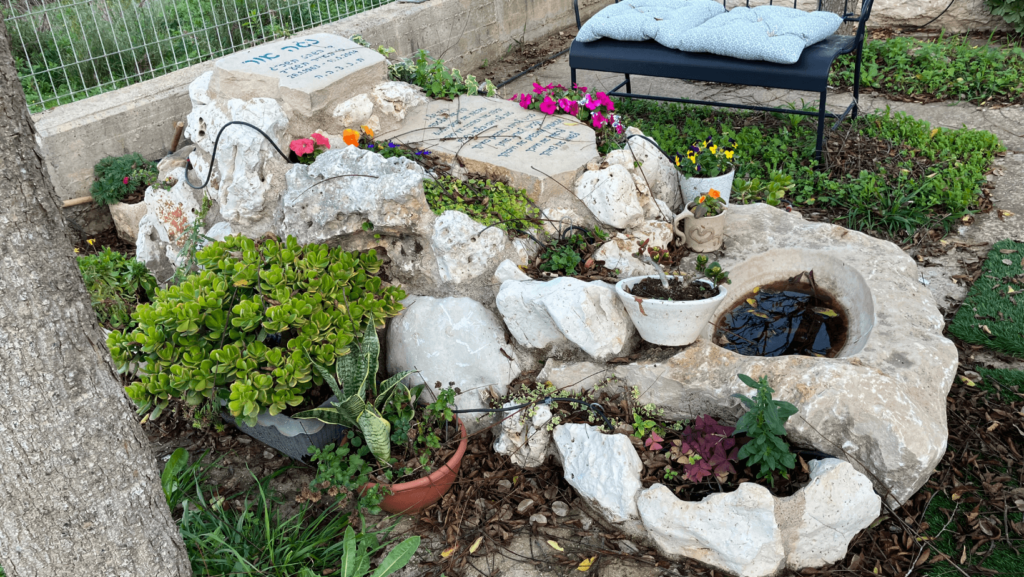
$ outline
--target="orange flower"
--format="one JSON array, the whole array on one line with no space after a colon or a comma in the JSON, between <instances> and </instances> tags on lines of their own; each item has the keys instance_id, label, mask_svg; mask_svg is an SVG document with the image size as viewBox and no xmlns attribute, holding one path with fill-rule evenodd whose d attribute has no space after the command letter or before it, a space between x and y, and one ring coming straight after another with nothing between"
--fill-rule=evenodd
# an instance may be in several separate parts
<instances>
[{"instance_id":1,"label":"orange flower","mask_svg":"<svg viewBox=\"0 0 1024 577\"><path fill-rule=\"evenodd\" d=\"M698 203L704 203L706 198L706 195L701 195L698 200Z\"/></svg>"},{"instance_id":2,"label":"orange flower","mask_svg":"<svg viewBox=\"0 0 1024 577\"><path fill-rule=\"evenodd\" d=\"M364 134L371 138L371 139L375 137L375 133L374 132L370 127L366 125L363 125L360 127Z\"/></svg>"},{"instance_id":3,"label":"orange flower","mask_svg":"<svg viewBox=\"0 0 1024 577\"><path fill-rule=\"evenodd\" d=\"M720 192L713 188L709 190L708 195L713 198L715 199L719 199L720 197Z\"/></svg>"},{"instance_id":4,"label":"orange flower","mask_svg":"<svg viewBox=\"0 0 1024 577\"><path fill-rule=\"evenodd\" d=\"M360 135L359 132L351 129L345 129L343 132L343 140L346 144L358 147Z\"/></svg>"}]
</instances>

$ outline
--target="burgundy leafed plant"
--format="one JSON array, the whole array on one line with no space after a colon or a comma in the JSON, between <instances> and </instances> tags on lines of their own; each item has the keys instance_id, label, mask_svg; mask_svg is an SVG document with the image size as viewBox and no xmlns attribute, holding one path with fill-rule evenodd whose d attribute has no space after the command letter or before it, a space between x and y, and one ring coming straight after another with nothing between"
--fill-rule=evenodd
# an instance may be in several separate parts
<instances>
[{"instance_id":1,"label":"burgundy leafed plant","mask_svg":"<svg viewBox=\"0 0 1024 577\"><path fill-rule=\"evenodd\" d=\"M684 473L681 477L692 482L699 482L712 475L720 482L724 482L729 474L737 474L733 464L737 457L738 449L735 439L731 436L735 428L719 424L716 420L706 415L696 419L694 423L683 430L678 440L673 440L670 445L670 459L683 465Z\"/></svg>"}]
</instances>

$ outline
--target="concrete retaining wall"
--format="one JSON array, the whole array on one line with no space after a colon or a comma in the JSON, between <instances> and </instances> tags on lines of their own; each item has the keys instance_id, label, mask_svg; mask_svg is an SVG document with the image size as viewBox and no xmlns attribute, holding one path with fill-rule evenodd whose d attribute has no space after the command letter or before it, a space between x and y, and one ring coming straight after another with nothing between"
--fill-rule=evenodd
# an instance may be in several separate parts
<instances>
[{"instance_id":1,"label":"concrete retaining wall","mask_svg":"<svg viewBox=\"0 0 1024 577\"><path fill-rule=\"evenodd\" d=\"M93 178L93 165L103 157L137 152L147 158L158 159L167 154L176 121L183 121L190 110L188 83L212 67L212 62L206 62L128 87L61 106L33 116L49 173L60 198L64 200L87 195ZM383 45L395 48L399 57L409 56L421 48L463 70L475 68L486 59L495 60L516 40L536 41L575 24L571 0L430 0L422 4L394 3L307 31L332 33L347 36L359 34L374 46ZM88 204L64 210L69 223L87 235L111 226L108 209ZM612 0L580 0L581 12L588 17Z\"/></svg>"}]
</instances>

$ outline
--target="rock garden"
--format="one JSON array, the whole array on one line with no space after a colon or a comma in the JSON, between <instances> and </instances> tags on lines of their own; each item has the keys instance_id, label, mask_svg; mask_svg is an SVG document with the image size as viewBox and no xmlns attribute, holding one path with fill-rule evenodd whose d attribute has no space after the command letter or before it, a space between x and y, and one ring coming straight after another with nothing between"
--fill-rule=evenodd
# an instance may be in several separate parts
<instances>
[{"instance_id":1,"label":"rock garden","mask_svg":"<svg viewBox=\"0 0 1024 577\"><path fill-rule=\"evenodd\" d=\"M394 535L421 535L394 548L407 575L526 575L591 571L603 575L906 575L926 565L942 575L1010 574L986 567L985 547L1009 557L1022 539L1020 446L1024 278L1022 236L993 245L957 240L974 220L1018 218L992 198L993 159L1006 151L990 132L938 128L900 113L867 114L830 133L823 163L812 161L814 127L798 118L612 99L595 85L567 87L529 75L504 90L425 56L401 61L356 39L315 32L225 56L190 84L183 145L156 163L129 156L98 164L93 196L110 207L118 235L79 246L80 265L125 388L165 460L165 492L200 556L218 546L190 510L189 499L239 517L272 507L272 497L241 497L246 487L286 494L285 511L326 516L345 509L357 528L396 526ZM949 295L929 286L927 259L947 259L963 279ZM305 566L303 576L333 574L333 559ZM383 557L375 540L360 555Z\"/></svg>"}]
</instances>

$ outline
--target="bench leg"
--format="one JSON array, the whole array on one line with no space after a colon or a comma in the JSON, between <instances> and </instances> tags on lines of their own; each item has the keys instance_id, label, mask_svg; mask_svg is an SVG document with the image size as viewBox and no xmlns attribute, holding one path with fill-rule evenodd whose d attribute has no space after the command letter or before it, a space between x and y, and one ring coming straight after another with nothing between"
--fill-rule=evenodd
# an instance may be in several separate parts
<instances>
[{"instance_id":1,"label":"bench leg","mask_svg":"<svg viewBox=\"0 0 1024 577\"><path fill-rule=\"evenodd\" d=\"M625 83L626 93L629 94L631 93L631 83L630 76L629 74L625 74Z\"/></svg>"},{"instance_id":2,"label":"bench leg","mask_svg":"<svg viewBox=\"0 0 1024 577\"><path fill-rule=\"evenodd\" d=\"M571 82L570 86L574 89L575 89L577 82L577 77L576 70L575 68L571 68Z\"/></svg>"},{"instance_id":3,"label":"bench leg","mask_svg":"<svg viewBox=\"0 0 1024 577\"><path fill-rule=\"evenodd\" d=\"M856 119L858 114L859 102L859 90L861 75L862 52L862 48L858 48L856 57L855 72L853 95L854 100L851 118Z\"/></svg>"},{"instance_id":4,"label":"bench leg","mask_svg":"<svg viewBox=\"0 0 1024 577\"><path fill-rule=\"evenodd\" d=\"M821 161L823 150L823 135L825 123L826 103L827 92L823 91L820 95L816 144L814 156L815 159Z\"/></svg>"}]
</instances>

